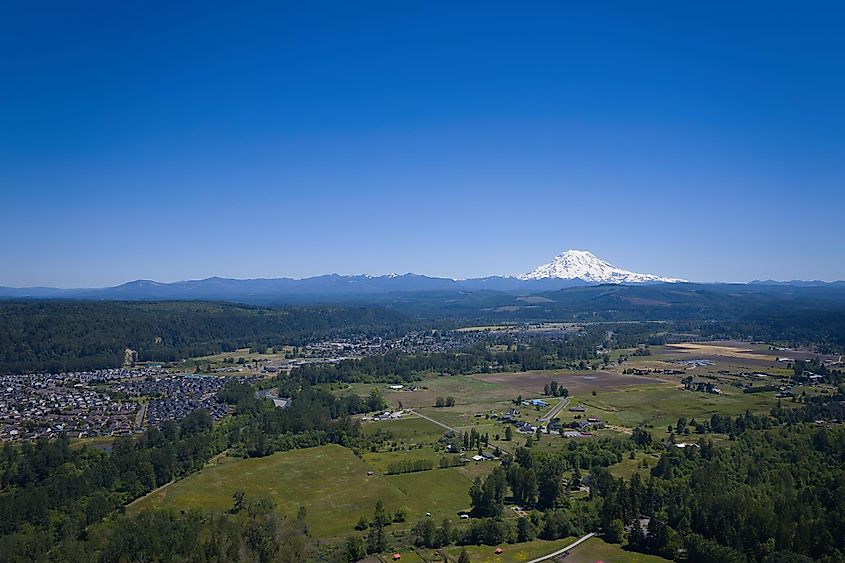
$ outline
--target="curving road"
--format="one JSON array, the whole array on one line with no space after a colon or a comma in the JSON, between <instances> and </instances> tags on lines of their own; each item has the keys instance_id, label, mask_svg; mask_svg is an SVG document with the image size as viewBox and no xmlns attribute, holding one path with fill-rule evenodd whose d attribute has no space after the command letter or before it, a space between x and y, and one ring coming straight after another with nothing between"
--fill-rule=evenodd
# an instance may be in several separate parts
<instances>
[{"instance_id":1,"label":"curving road","mask_svg":"<svg viewBox=\"0 0 845 563\"><path fill-rule=\"evenodd\" d=\"M595 532L591 532L572 543L563 548L559 550L539 558L537 558L527 562L528 563L538 563L549 559L556 556L564 553L576 547L582 543L595 535Z\"/></svg>"}]
</instances>

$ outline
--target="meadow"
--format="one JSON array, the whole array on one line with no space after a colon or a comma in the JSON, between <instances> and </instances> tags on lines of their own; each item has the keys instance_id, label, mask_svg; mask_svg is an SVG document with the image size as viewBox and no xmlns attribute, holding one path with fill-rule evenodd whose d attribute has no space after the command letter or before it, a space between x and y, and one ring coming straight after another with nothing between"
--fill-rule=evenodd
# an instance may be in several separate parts
<instances>
[{"instance_id":1,"label":"meadow","mask_svg":"<svg viewBox=\"0 0 845 563\"><path fill-rule=\"evenodd\" d=\"M547 555L565 547L578 538L565 538L551 541L538 539L518 544L507 544L500 546L503 550L501 554L495 554L496 546L467 546L466 549L472 563L523 563ZM667 563L668 560L658 557L624 550L622 546L607 543L597 537L593 537L573 549L567 556L548 560L552 562L561 561L568 563L593 563L600 560L609 563ZM434 551L429 550L419 552L430 561L439 561L438 556L447 555L450 561L457 561L462 548L456 547Z\"/></svg>"},{"instance_id":2,"label":"meadow","mask_svg":"<svg viewBox=\"0 0 845 563\"><path fill-rule=\"evenodd\" d=\"M495 554L496 546L465 546L472 563L522 563L545 555L561 549L578 538L564 538L549 541L538 539L518 544L506 544L499 546L503 550L501 554ZM448 555L450 561L457 561L463 547L452 546L446 549L438 550L438 554ZM423 553L432 561L436 560L436 553Z\"/></svg>"},{"instance_id":3,"label":"meadow","mask_svg":"<svg viewBox=\"0 0 845 563\"><path fill-rule=\"evenodd\" d=\"M657 556L644 554L626 550L621 546L617 544L610 544L598 537L593 537L577 547L564 559L566 563L593 563L597 561L603 561L607 563L665 563L669 560Z\"/></svg>"},{"instance_id":4,"label":"meadow","mask_svg":"<svg viewBox=\"0 0 845 563\"><path fill-rule=\"evenodd\" d=\"M307 509L306 521L314 537L331 537L351 534L360 517L371 518L376 501L381 500L391 514L402 508L407 514L407 523L393 526L404 529L425 516L429 511L438 522L445 518L457 519L459 512L469 508L468 490L474 477L492 470L492 463L474 465L462 468L439 469L399 475L383 475L377 466L385 464L382 457L373 466L354 455L351 450L336 444L278 453L263 458L239 459L225 457L184 479L161 488L130 505L129 511L135 513L146 508L163 507L225 511L232 507L234 493L240 489L250 496L263 496L274 501L279 512L290 517L295 516L301 505Z\"/></svg>"},{"instance_id":5,"label":"meadow","mask_svg":"<svg viewBox=\"0 0 845 563\"><path fill-rule=\"evenodd\" d=\"M376 501L381 500L389 510L394 511L407 504L407 497L385 477L378 473L367 475L373 468L357 457L348 449L335 445L317 447L278 453L262 458L243 459L225 458L184 479L154 491L131 506L132 511L158 506L180 509L198 508L216 511L224 511L232 508L233 493L241 489L249 496L264 496L275 502L278 510L286 516L295 516L300 506L306 506L308 513L306 520L313 534L319 537L348 534L361 516L371 517Z\"/></svg>"}]
</instances>

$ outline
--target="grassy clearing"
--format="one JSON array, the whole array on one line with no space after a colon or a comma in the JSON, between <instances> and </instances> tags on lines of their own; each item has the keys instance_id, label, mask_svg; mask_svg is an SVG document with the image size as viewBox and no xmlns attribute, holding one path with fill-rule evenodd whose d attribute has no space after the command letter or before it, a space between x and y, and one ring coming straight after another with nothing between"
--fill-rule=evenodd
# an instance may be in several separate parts
<instances>
[{"instance_id":1,"label":"grassy clearing","mask_svg":"<svg viewBox=\"0 0 845 563\"><path fill-rule=\"evenodd\" d=\"M569 390L570 395L583 395L588 394L595 390L600 392L605 391L622 390L634 387L662 382L662 378L647 376L627 375L607 370L584 370L580 371L566 370L536 370L523 372L507 372L491 374L475 374L472 378L501 386L505 391L506 398L511 399L520 395L527 399L541 397L546 384L555 381Z\"/></svg>"},{"instance_id":2,"label":"grassy clearing","mask_svg":"<svg viewBox=\"0 0 845 563\"><path fill-rule=\"evenodd\" d=\"M412 523L426 517L426 513L430 512L438 525L445 517L457 521L459 512L470 508L470 500L468 492L472 482L465 473L455 468L448 469L436 469L420 472L386 476L391 484L405 494L406 498L405 507L408 513L408 521Z\"/></svg>"},{"instance_id":3,"label":"grassy clearing","mask_svg":"<svg viewBox=\"0 0 845 563\"><path fill-rule=\"evenodd\" d=\"M587 416L598 416L609 424L625 426L631 428L640 425L653 425L658 429L675 424L680 416L685 416L689 419L696 418L700 421L708 418L717 413L734 416L742 414L747 410L754 412L768 412L775 403L770 394L746 394L735 388L728 389L721 395L703 393L683 390L675 386L656 385L634 387L622 391L600 392L595 396L580 397L578 402L587 406ZM572 416L568 416L562 419L568 421Z\"/></svg>"},{"instance_id":4,"label":"grassy clearing","mask_svg":"<svg viewBox=\"0 0 845 563\"><path fill-rule=\"evenodd\" d=\"M486 475L493 467L493 463L471 464L463 468L437 469L414 473L383 476L376 466L385 466L390 455L404 453L370 454L376 461L374 466L358 458L348 449L332 445L274 454L265 458L247 459L222 458L219 462L209 465L200 472L156 491L133 504L129 510L134 513L146 508L169 507L180 509L197 508L222 512L231 508L235 490L243 490L249 496L265 496L276 502L279 512L294 517L300 505L306 508L309 528L315 537L332 537L350 534L361 515L371 519L374 504L381 499L390 513L402 508L407 512L407 523L393 525L397 528L407 528L430 512L439 523L444 518L457 519L458 512L469 508L468 492L475 475Z\"/></svg>"},{"instance_id":5,"label":"grassy clearing","mask_svg":"<svg viewBox=\"0 0 845 563\"><path fill-rule=\"evenodd\" d=\"M601 539L597 537L593 537L577 547L565 559L566 563L593 563L600 560L609 563L666 563L670 561L660 557L625 550L619 545L606 543Z\"/></svg>"},{"instance_id":6,"label":"grassy clearing","mask_svg":"<svg viewBox=\"0 0 845 563\"><path fill-rule=\"evenodd\" d=\"M643 479L647 479L649 475L650 469L654 467L657 463L657 456L652 455L641 452L636 452L635 459L630 459L626 456L622 461L609 467L609 471L614 477L619 478L630 479L635 473L639 473ZM643 468L641 464L644 459L647 461L649 467Z\"/></svg>"},{"instance_id":7,"label":"grassy clearing","mask_svg":"<svg viewBox=\"0 0 845 563\"><path fill-rule=\"evenodd\" d=\"M538 539L518 544L504 544L500 546L504 551L500 555L495 554L496 546L465 546L472 563L513 563L529 561L560 549L576 540L578 538L566 538L557 540L548 541ZM452 561L457 561L463 547L451 547L437 551L447 554ZM430 560L436 560L436 554L431 553Z\"/></svg>"},{"instance_id":8,"label":"grassy clearing","mask_svg":"<svg viewBox=\"0 0 845 563\"><path fill-rule=\"evenodd\" d=\"M113 436L97 436L95 437L88 437L72 439L70 445L71 449L80 449L85 446L100 449L107 451L111 451L111 446L115 439Z\"/></svg>"},{"instance_id":9,"label":"grassy clearing","mask_svg":"<svg viewBox=\"0 0 845 563\"><path fill-rule=\"evenodd\" d=\"M446 430L440 426L420 417L408 416L397 420L375 421L365 423L361 427L362 433L376 433L379 429L392 433L396 439L406 443L418 443L429 444L434 442L442 436Z\"/></svg>"},{"instance_id":10,"label":"grassy clearing","mask_svg":"<svg viewBox=\"0 0 845 563\"><path fill-rule=\"evenodd\" d=\"M473 405L481 403L494 403L511 399L515 396L508 389L496 384L487 382L471 377L455 375L457 376L436 376L428 377L416 384L423 388L417 391L385 391L384 395L390 404L397 406L400 400L404 407L433 407L438 397L445 398L451 396L456 399L456 405Z\"/></svg>"},{"instance_id":11,"label":"grassy clearing","mask_svg":"<svg viewBox=\"0 0 845 563\"><path fill-rule=\"evenodd\" d=\"M227 358L233 358L234 362L238 362L242 358L245 364L249 364L254 366L256 361L265 362L279 362L285 360L285 353L293 349L291 347L285 347L283 352L281 349L278 353L252 353L249 348L243 348L228 352L212 355L195 357L187 359L178 364L179 368L185 370L191 370L198 366L215 369L220 368L243 368L244 372L223 373L222 375L239 375L253 370L248 369L246 365L234 363L227 364L223 361Z\"/></svg>"},{"instance_id":12,"label":"grassy clearing","mask_svg":"<svg viewBox=\"0 0 845 563\"><path fill-rule=\"evenodd\" d=\"M365 461L370 465L380 472L386 473L391 462L407 461L428 460L432 461L435 467L439 467L439 462L442 457L455 454L447 454L430 446L397 451L365 452L363 455Z\"/></svg>"},{"instance_id":13,"label":"grassy clearing","mask_svg":"<svg viewBox=\"0 0 845 563\"><path fill-rule=\"evenodd\" d=\"M263 458L240 460L227 458L215 465L209 465L200 472L152 493L132 506L133 511L157 506L181 509L194 508L223 511L232 506L232 496L236 490L243 490L247 495L267 497L275 501L280 512L293 517L301 504L308 510L307 522L313 534L319 537L333 536L349 533L361 516L371 517L374 505L381 499L389 511L393 511L407 504L407 496L379 473L367 477L367 471L373 469L347 449L336 445L318 447L274 454Z\"/></svg>"}]
</instances>

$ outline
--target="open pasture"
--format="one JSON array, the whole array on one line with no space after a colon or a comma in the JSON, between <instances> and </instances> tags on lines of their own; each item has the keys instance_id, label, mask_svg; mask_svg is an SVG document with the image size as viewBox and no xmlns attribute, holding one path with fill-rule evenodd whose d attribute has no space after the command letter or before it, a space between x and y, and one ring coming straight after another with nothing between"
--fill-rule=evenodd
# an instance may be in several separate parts
<instances>
[{"instance_id":1,"label":"open pasture","mask_svg":"<svg viewBox=\"0 0 845 563\"><path fill-rule=\"evenodd\" d=\"M411 462L421 460L431 461L434 465L434 467L438 467L441 458L451 454L447 454L441 449L436 449L432 446L424 446L420 448L416 447L394 451L366 452L362 453L364 461L370 465L376 470L382 473L387 473L391 463L398 462Z\"/></svg>"},{"instance_id":2,"label":"open pasture","mask_svg":"<svg viewBox=\"0 0 845 563\"><path fill-rule=\"evenodd\" d=\"M577 547L563 560L567 563L593 563L597 561L604 561L608 563L666 563L669 561L657 556L634 552L625 550L621 545L608 543L598 537L594 536Z\"/></svg>"},{"instance_id":3,"label":"open pasture","mask_svg":"<svg viewBox=\"0 0 845 563\"><path fill-rule=\"evenodd\" d=\"M390 513L403 508L407 513L407 523L394 525L396 529L408 527L430 512L438 522L445 518L457 519L458 512L469 508L469 489L475 476L487 474L494 466L489 463L472 463L465 467L438 469L437 463L442 455L429 448L387 454L372 454L373 465L361 460L348 449L334 444L312 448L278 453L263 458L245 459L225 458L184 479L154 491L130 506L130 512L157 507L225 511L231 508L235 491L242 490L250 497L267 497L274 501L280 513L292 518L300 506L306 507L308 528L315 537L334 537L350 534L361 515L371 519L375 503L380 499ZM435 470L384 476L379 470L393 459L413 459L416 451L435 460Z\"/></svg>"},{"instance_id":4,"label":"open pasture","mask_svg":"<svg viewBox=\"0 0 845 563\"><path fill-rule=\"evenodd\" d=\"M695 418L702 421L716 414L734 416L742 414L747 410L757 413L767 412L777 403L771 394L746 394L735 388L729 388L721 395L711 394L685 390L677 386L656 385L629 388L623 391L600 392L595 396L580 396L577 402L588 407L585 416L597 416L607 423L631 428L641 425L653 425L658 429L675 424L680 416L684 416L689 420ZM562 419L567 422L573 416L569 414Z\"/></svg>"},{"instance_id":5,"label":"open pasture","mask_svg":"<svg viewBox=\"0 0 845 563\"><path fill-rule=\"evenodd\" d=\"M472 484L472 480L467 473L458 468L441 469L437 468L432 470L419 472L387 476L388 481L395 487L404 494L406 500L404 506L408 513L408 522L414 523L426 517L426 513L430 512L438 525L445 517L458 522L458 512L471 509L470 498L468 492ZM486 469L492 470L492 464L487 463Z\"/></svg>"},{"instance_id":6,"label":"open pasture","mask_svg":"<svg viewBox=\"0 0 845 563\"><path fill-rule=\"evenodd\" d=\"M656 360L666 360L705 359L735 368L758 369L774 374L779 374L788 375L792 371L786 369L788 362L777 360L781 358L807 360L818 357L830 359L834 356L820 355L807 350L770 350L767 345L728 341L718 342L698 342L671 344L652 348L652 358Z\"/></svg>"},{"instance_id":7,"label":"open pasture","mask_svg":"<svg viewBox=\"0 0 845 563\"><path fill-rule=\"evenodd\" d=\"M763 373L777 377L788 377L793 373L787 362L779 362L777 353L761 345L749 345L742 346L737 343L722 343L684 343L650 347L650 356L636 356L628 355L628 360L621 366L613 369L620 371L627 368L655 370L680 370L689 375L715 374L721 372L737 374L748 373ZM699 365L683 363L697 360L705 360L711 365Z\"/></svg>"},{"instance_id":8,"label":"open pasture","mask_svg":"<svg viewBox=\"0 0 845 563\"><path fill-rule=\"evenodd\" d=\"M518 544L502 544L503 553L497 555L495 552L496 546L465 546L470 559L474 563L522 563L556 551L575 541L578 538L565 538L551 541L538 539ZM420 551L431 561L441 561L444 554L448 556L449 561L457 561L463 547L451 546L449 548L441 549L435 552L431 550Z\"/></svg>"},{"instance_id":9,"label":"open pasture","mask_svg":"<svg viewBox=\"0 0 845 563\"><path fill-rule=\"evenodd\" d=\"M758 360L768 362L777 360L777 355L769 353L767 349L758 345L753 345L731 342L709 342L705 343L688 343L668 344L664 347L669 351L676 351L691 355L698 355L704 357L708 357L712 356Z\"/></svg>"},{"instance_id":10,"label":"open pasture","mask_svg":"<svg viewBox=\"0 0 845 563\"><path fill-rule=\"evenodd\" d=\"M651 469L656 465L659 458L654 455L641 452L636 452L634 459L631 459L626 455L622 461L607 468L614 477L628 479L632 477L635 473L639 473L643 479L647 479ZM643 459L648 463L647 467L642 467Z\"/></svg>"},{"instance_id":11,"label":"open pasture","mask_svg":"<svg viewBox=\"0 0 845 563\"><path fill-rule=\"evenodd\" d=\"M627 388L640 385L660 383L661 379L632 375L625 375L608 371L541 370L537 371L516 372L476 375L471 377L486 382L496 384L509 391L508 396L512 398L520 394L527 398L541 396L545 385L554 380L569 390L570 395L588 394L593 390L614 390Z\"/></svg>"},{"instance_id":12,"label":"open pasture","mask_svg":"<svg viewBox=\"0 0 845 563\"><path fill-rule=\"evenodd\" d=\"M493 403L513 399L508 390L496 384L477 378L458 375L452 376L431 376L418 383L421 388L416 391L403 390L399 391L383 390L385 398L391 405L397 405L401 401L404 407L429 407L434 406L437 398L455 397L456 405L465 405L481 403Z\"/></svg>"},{"instance_id":13,"label":"open pasture","mask_svg":"<svg viewBox=\"0 0 845 563\"><path fill-rule=\"evenodd\" d=\"M408 504L408 497L385 477L377 473L369 477L366 472L374 470L347 449L335 444L313 448L277 453L263 458L245 459L226 458L217 464L207 466L201 471L155 491L131 506L132 511L155 507L170 507L178 509L198 508L222 512L231 508L234 491L240 490L253 497L263 496L273 500L282 514L294 517L300 505L306 507L308 525L314 535L320 537L341 535L350 532L361 516L371 517L375 503L381 499L388 510L394 511Z\"/></svg>"},{"instance_id":14,"label":"open pasture","mask_svg":"<svg viewBox=\"0 0 845 563\"><path fill-rule=\"evenodd\" d=\"M381 430L391 433L398 440L407 444L423 444L436 442L442 435L445 429L438 425L423 418L411 415L408 415L400 419L380 421L369 421L362 424L361 429L362 433L374 433Z\"/></svg>"}]
</instances>

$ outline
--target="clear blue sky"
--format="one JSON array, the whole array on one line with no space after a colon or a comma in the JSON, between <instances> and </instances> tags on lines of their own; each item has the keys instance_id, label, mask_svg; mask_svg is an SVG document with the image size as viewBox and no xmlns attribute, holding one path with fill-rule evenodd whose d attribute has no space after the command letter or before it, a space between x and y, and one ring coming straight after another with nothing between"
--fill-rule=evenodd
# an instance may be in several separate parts
<instances>
[{"instance_id":1,"label":"clear blue sky","mask_svg":"<svg viewBox=\"0 0 845 563\"><path fill-rule=\"evenodd\" d=\"M5 2L0 10L0 285L101 286L143 277L164 281L207 277L302 277L316 274L413 272L454 277L522 273L568 248L586 249L622 267L697 280L845 279L845 10L841 2L672 2L277 2L259 3L95 2Z\"/></svg>"}]
</instances>

